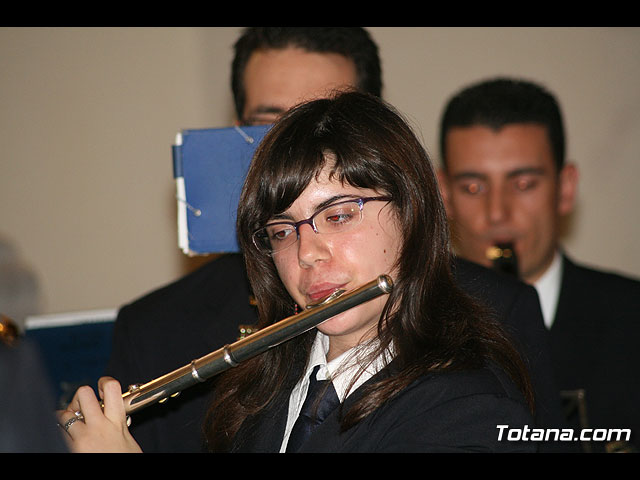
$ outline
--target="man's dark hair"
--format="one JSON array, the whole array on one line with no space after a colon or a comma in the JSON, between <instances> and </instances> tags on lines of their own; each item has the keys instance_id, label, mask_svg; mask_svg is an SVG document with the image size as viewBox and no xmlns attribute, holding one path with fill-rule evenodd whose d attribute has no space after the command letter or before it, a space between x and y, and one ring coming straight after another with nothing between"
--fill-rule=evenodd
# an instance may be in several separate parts
<instances>
[{"instance_id":1,"label":"man's dark hair","mask_svg":"<svg viewBox=\"0 0 640 480\"><path fill-rule=\"evenodd\" d=\"M319 53L333 53L342 55L352 60L355 64L357 80L357 89L380 98L382 90L382 78L380 61L377 46L365 29L360 27L247 27L234 45L235 55L232 64L232 74L231 83L237 117L241 120L246 98L244 86L244 71L251 55L257 50L272 49L283 49L289 47L298 47L310 52Z\"/></svg>"},{"instance_id":2,"label":"man's dark hair","mask_svg":"<svg viewBox=\"0 0 640 480\"><path fill-rule=\"evenodd\" d=\"M486 126L497 131L503 127L512 124L528 123L539 124L546 128L557 171L563 167L565 159L565 137L561 110L554 95L541 86L529 81L506 78L496 78L471 85L458 93L448 102L441 119L439 139L440 152L443 166L446 170L446 136L449 130L456 127Z\"/></svg>"}]
</instances>

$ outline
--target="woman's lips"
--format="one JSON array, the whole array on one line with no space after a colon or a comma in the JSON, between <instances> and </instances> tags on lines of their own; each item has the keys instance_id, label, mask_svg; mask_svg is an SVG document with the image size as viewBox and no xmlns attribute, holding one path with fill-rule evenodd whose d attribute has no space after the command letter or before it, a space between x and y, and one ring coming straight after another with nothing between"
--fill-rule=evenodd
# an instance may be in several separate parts
<instances>
[{"instance_id":1,"label":"woman's lips","mask_svg":"<svg viewBox=\"0 0 640 480\"><path fill-rule=\"evenodd\" d=\"M312 303L331 294L337 290L343 288L347 284L317 284L319 285L314 285L310 288L306 290L306 297L309 298Z\"/></svg>"}]
</instances>

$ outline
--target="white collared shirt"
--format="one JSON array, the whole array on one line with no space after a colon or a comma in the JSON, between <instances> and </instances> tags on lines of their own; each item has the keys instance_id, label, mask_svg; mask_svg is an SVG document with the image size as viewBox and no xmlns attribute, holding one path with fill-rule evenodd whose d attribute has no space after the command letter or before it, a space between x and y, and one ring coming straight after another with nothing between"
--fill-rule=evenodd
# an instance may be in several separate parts
<instances>
[{"instance_id":1,"label":"white collared shirt","mask_svg":"<svg viewBox=\"0 0 640 480\"><path fill-rule=\"evenodd\" d=\"M550 266L547 270L533 285L536 289L538 293L544 321L546 328L550 329L553 323L557 307L560 289L562 274L562 257L560 253L556 252L553 260Z\"/></svg>"},{"instance_id":2,"label":"white collared shirt","mask_svg":"<svg viewBox=\"0 0 640 480\"><path fill-rule=\"evenodd\" d=\"M281 453L286 451L288 440L294 424L298 417L306 397L309 385L309 377L313 369L319 364L320 368L316 376L317 380L326 380L331 379L341 404L347 396L374 375L390 361L391 355L387 354L386 359L380 358L368 365L360 375L361 366L357 360L377 345L376 341L354 347L331 361L326 362L326 355L329 349L329 337L318 331L314 341L304 375L292 391L290 396L287 423L283 440L280 450ZM352 387L353 376L359 374Z\"/></svg>"}]
</instances>

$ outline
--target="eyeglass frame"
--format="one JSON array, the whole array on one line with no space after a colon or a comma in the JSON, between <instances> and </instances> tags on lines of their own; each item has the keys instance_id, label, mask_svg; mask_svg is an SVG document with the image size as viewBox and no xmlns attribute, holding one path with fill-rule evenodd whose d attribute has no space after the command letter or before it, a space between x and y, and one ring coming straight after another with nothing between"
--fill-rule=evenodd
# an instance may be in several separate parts
<instances>
[{"instance_id":1,"label":"eyeglass frame","mask_svg":"<svg viewBox=\"0 0 640 480\"><path fill-rule=\"evenodd\" d=\"M269 223L253 232L252 236L252 240L256 248L261 252L271 255L285 250L299 241L300 236L299 231L299 227L305 224L310 225L315 234L321 234L317 229L314 221L316 216L328 209L346 203L357 203L361 217L360 222L363 218L363 209L365 204L371 201L386 201L388 202L392 200L392 196L376 196L372 197L363 197L340 201L331 204L314 213L311 217L296 222L280 221ZM261 231L272 225L281 225L279 224L292 226L296 233L296 240L290 245L275 251L267 251L259 245L256 238L256 234Z\"/></svg>"}]
</instances>

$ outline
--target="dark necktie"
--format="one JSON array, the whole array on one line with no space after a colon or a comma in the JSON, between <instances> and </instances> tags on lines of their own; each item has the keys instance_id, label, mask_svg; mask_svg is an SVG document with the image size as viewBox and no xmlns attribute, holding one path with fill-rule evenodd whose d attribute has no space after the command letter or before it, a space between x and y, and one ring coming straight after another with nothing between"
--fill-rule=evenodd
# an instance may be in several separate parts
<instances>
[{"instance_id":1,"label":"dark necktie","mask_svg":"<svg viewBox=\"0 0 640 480\"><path fill-rule=\"evenodd\" d=\"M340 403L335 390L331 381L327 380L319 381L315 378L320 367L316 365L311 374L309 388L299 416L294 425L287 446L286 452L296 452L317 426L321 424L324 420Z\"/></svg>"}]
</instances>

